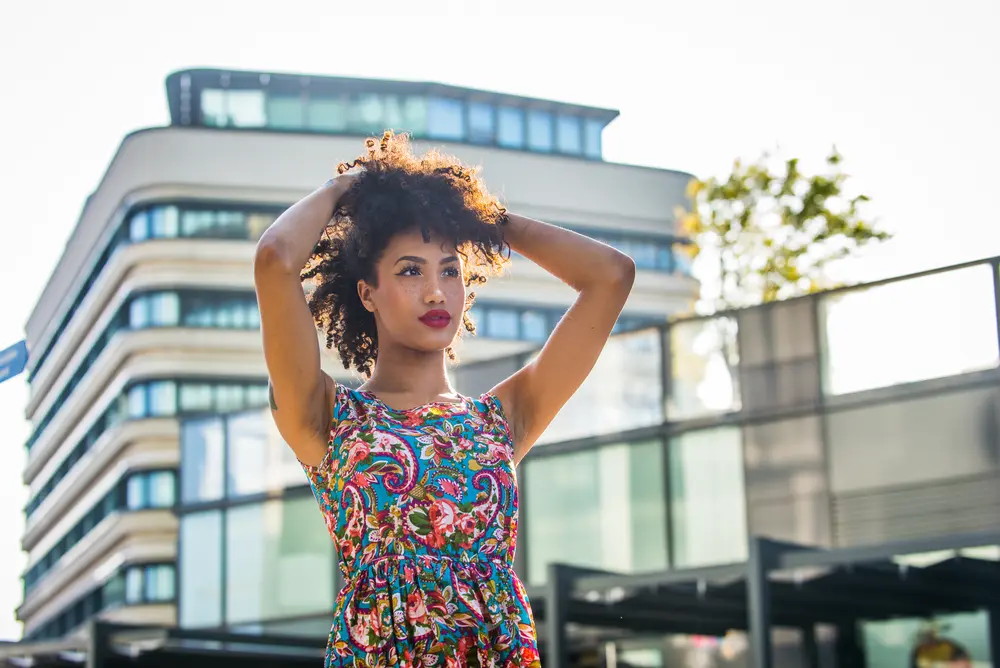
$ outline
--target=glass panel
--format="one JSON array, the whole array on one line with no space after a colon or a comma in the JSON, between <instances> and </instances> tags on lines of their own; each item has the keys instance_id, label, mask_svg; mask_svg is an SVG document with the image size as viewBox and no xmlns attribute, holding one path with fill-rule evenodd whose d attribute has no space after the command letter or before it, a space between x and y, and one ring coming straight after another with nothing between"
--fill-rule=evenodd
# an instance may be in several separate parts
<instances>
[{"instance_id":1,"label":"glass panel","mask_svg":"<svg viewBox=\"0 0 1000 668\"><path fill-rule=\"evenodd\" d=\"M146 295L139 295L132 299L129 306L129 326L133 329L142 329L149 326L149 297Z\"/></svg>"},{"instance_id":2,"label":"glass panel","mask_svg":"<svg viewBox=\"0 0 1000 668\"><path fill-rule=\"evenodd\" d=\"M242 409L245 405L244 397L245 393L244 387L239 385L220 385L215 387L216 401L216 410L220 412L228 412Z\"/></svg>"},{"instance_id":3,"label":"glass panel","mask_svg":"<svg viewBox=\"0 0 1000 668\"><path fill-rule=\"evenodd\" d=\"M177 402L177 395L176 384L172 381L158 381L149 384L149 404L150 415L157 416L168 416L176 414Z\"/></svg>"},{"instance_id":4,"label":"glass panel","mask_svg":"<svg viewBox=\"0 0 1000 668\"><path fill-rule=\"evenodd\" d=\"M529 459L525 465L525 523L527 534L529 582L542 585L545 581L547 564L555 561L622 572L638 572L658 570L667 567L666 518L662 443L656 442L616 445L566 454Z\"/></svg>"},{"instance_id":5,"label":"glass panel","mask_svg":"<svg viewBox=\"0 0 1000 668\"><path fill-rule=\"evenodd\" d=\"M492 143L495 137L496 127L494 109L492 105L484 103L469 103L468 108L469 140L478 143Z\"/></svg>"},{"instance_id":6,"label":"glass panel","mask_svg":"<svg viewBox=\"0 0 1000 668\"><path fill-rule=\"evenodd\" d=\"M310 496L238 507L228 510L226 538L227 546L226 591L227 623L234 624L289 617L330 611L334 597L334 546L314 499Z\"/></svg>"},{"instance_id":7,"label":"glass panel","mask_svg":"<svg viewBox=\"0 0 1000 668\"><path fill-rule=\"evenodd\" d=\"M267 97L267 125L272 128L279 129L300 129L304 127L305 111L301 96L279 95L272 95Z\"/></svg>"},{"instance_id":8,"label":"glass panel","mask_svg":"<svg viewBox=\"0 0 1000 668\"><path fill-rule=\"evenodd\" d=\"M129 604L134 604L142 602L143 598L143 567L131 567L126 570L125 587L125 601Z\"/></svg>"},{"instance_id":9,"label":"glass panel","mask_svg":"<svg viewBox=\"0 0 1000 668\"><path fill-rule=\"evenodd\" d=\"M175 570L173 566L168 564L162 564L147 567L145 573L145 596L146 600L151 602L162 601L169 601L175 599Z\"/></svg>"},{"instance_id":10,"label":"glass panel","mask_svg":"<svg viewBox=\"0 0 1000 668\"><path fill-rule=\"evenodd\" d=\"M309 129L328 132L342 132L347 130L348 125L347 102L340 98L311 98L307 104L306 124Z\"/></svg>"},{"instance_id":11,"label":"glass panel","mask_svg":"<svg viewBox=\"0 0 1000 668\"><path fill-rule=\"evenodd\" d=\"M729 316L711 319L679 322L669 327L672 362L671 390L667 410L669 420L679 420L738 410L740 406L740 396L735 373L738 362L736 341L737 337L737 322Z\"/></svg>"},{"instance_id":12,"label":"glass panel","mask_svg":"<svg viewBox=\"0 0 1000 668\"><path fill-rule=\"evenodd\" d=\"M131 387L128 391L127 401L128 403L128 417L132 419L144 418L147 414L146 399L146 391L147 389L145 385L140 384Z\"/></svg>"},{"instance_id":13,"label":"glass panel","mask_svg":"<svg viewBox=\"0 0 1000 668\"><path fill-rule=\"evenodd\" d=\"M832 412L827 419L831 485L834 492L853 492L911 485L924 485L931 482L982 474L997 470L996 442L996 417L1000 412L1000 390L988 387L935 395ZM913 508L914 513L927 511Z\"/></svg>"},{"instance_id":14,"label":"glass panel","mask_svg":"<svg viewBox=\"0 0 1000 668\"><path fill-rule=\"evenodd\" d=\"M175 475L172 471L157 471L149 474L148 486L149 492L149 506L155 508L168 508L173 506L175 502L175 490L176 486Z\"/></svg>"},{"instance_id":15,"label":"glass panel","mask_svg":"<svg viewBox=\"0 0 1000 668\"><path fill-rule=\"evenodd\" d=\"M181 516L178 542L180 582L178 622L184 628L214 627L222 624L222 519L219 510Z\"/></svg>"},{"instance_id":16,"label":"glass panel","mask_svg":"<svg viewBox=\"0 0 1000 668\"><path fill-rule=\"evenodd\" d=\"M525 139L524 114L523 110L517 108L500 106L497 111L498 117L498 122L497 143L501 146L511 148L523 148Z\"/></svg>"},{"instance_id":17,"label":"glass panel","mask_svg":"<svg viewBox=\"0 0 1000 668\"><path fill-rule=\"evenodd\" d=\"M148 225L148 215L146 211L139 211L132 215L130 220L129 235L130 240L134 242L139 242L144 240L149 236Z\"/></svg>"},{"instance_id":18,"label":"glass panel","mask_svg":"<svg viewBox=\"0 0 1000 668\"><path fill-rule=\"evenodd\" d=\"M176 207L171 206L169 207L155 207L150 212L151 236L155 238L176 238L178 235L178 211Z\"/></svg>"},{"instance_id":19,"label":"glass panel","mask_svg":"<svg viewBox=\"0 0 1000 668\"><path fill-rule=\"evenodd\" d=\"M147 495L146 479L144 474L140 473L136 473L129 477L126 484L126 505L129 510L135 510L147 507L148 502Z\"/></svg>"},{"instance_id":20,"label":"glass panel","mask_svg":"<svg viewBox=\"0 0 1000 668\"><path fill-rule=\"evenodd\" d=\"M208 126L223 127L227 125L226 104L224 91L215 89L204 89L201 93L201 111L203 123Z\"/></svg>"},{"instance_id":21,"label":"glass panel","mask_svg":"<svg viewBox=\"0 0 1000 668\"><path fill-rule=\"evenodd\" d=\"M266 124L265 107L265 97L263 91L255 90L230 90L227 95L227 112L229 124L236 127L262 127Z\"/></svg>"},{"instance_id":22,"label":"glass panel","mask_svg":"<svg viewBox=\"0 0 1000 668\"><path fill-rule=\"evenodd\" d=\"M351 124L353 128L368 134L376 134L384 130L387 125L384 118L384 114L382 97L376 94L360 94L354 106Z\"/></svg>"},{"instance_id":23,"label":"glass panel","mask_svg":"<svg viewBox=\"0 0 1000 668\"><path fill-rule=\"evenodd\" d=\"M174 326L178 324L180 320L180 299L177 293L168 292L151 295L150 304L150 314L152 323L157 326Z\"/></svg>"},{"instance_id":24,"label":"glass panel","mask_svg":"<svg viewBox=\"0 0 1000 668\"><path fill-rule=\"evenodd\" d=\"M572 154L580 154L582 151L582 131L580 118L568 115L559 115L556 120L557 142L557 147L560 152Z\"/></svg>"},{"instance_id":25,"label":"glass panel","mask_svg":"<svg viewBox=\"0 0 1000 668\"><path fill-rule=\"evenodd\" d=\"M532 110L527 113L528 145L531 150L547 152L552 150L554 145L553 136L553 117L551 113L542 111Z\"/></svg>"},{"instance_id":26,"label":"glass panel","mask_svg":"<svg viewBox=\"0 0 1000 668\"><path fill-rule=\"evenodd\" d=\"M593 119L586 119L584 123L584 154L588 157L599 159L602 157L602 140L603 124L601 121Z\"/></svg>"},{"instance_id":27,"label":"glass panel","mask_svg":"<svg viewBox=\"0 0 1000 668\"><path fill-rule=\"evenodd\" d=\"M405 123L404 127L416 137L423 137L427 135L428 113L427 99L417 96L406 98L403 110Z\"/></svg>"},{"instance_id":28,"label":"glass panel","mask_svg":"<svg viewBox=\"0 0 1000 668\"><path fill-rule=\"evenodd\" d=\"M608 341L594 368L581 387L566 404L539 440L540 444L615 432L646 426L657 425L663 423L662 356L660 332L654 329L635 332L614 337Z\"/></svg>"},{"instance_id":29,"label":"glass panel","mask_svg":"<svg viewBox=\"0 0 1000 668\"><path fill-rule=\"evenodd\" d=\"M982 668L993 665L989 636L989 613L984 611L943 615L928 619L906 618L881 621L863 622L861 626L867 666L914 666L918 668L948 668L955 667Z\"/></svg>"},{"instance_id":30,"label":"glass panel","mask_svg":"<svg viewBox=\"0 0 1000 668\"><path fill-rule=\"evenodd\" d=\"M281 439L270 416L264 412L255 412L228 417L228 439L227 495L232 498L269 491L277 491L290 487L307 484L293 452Z\"/></svg>"},{"instance_id":31,"label":"glass panel","mask_svg":"<svg viewBox=\"0 0 1000 668\"><path fill-rule=\"evenodd\" d=\"M670 504L673 532L673 562L676 567L690 567L745 561L747 555L746 506L744 491L744 475L740 430L736 427L722 427L686 433L671 439L669 447Z\"/></svg>"},{"instance_id":32,"label":"glass panel","mask_svg":"<svg viewBox=\"0 0 1000 668\"><path fill-rule=\"evenodd\" d=\"M273 224L276 219L275 214L265 213L252 213L247 216L247 222L248 238L254 241L258 240L265 230Z\"/></svg>"},{"instance_id":33,"label":"glass panel","mask_svg":"<svg viewBox=\"0 0 1000 668\"><path fill-rule=\"evenodd\" d=\"M517 312L512 309L508 309L496 307L492 307L487 312L485 332L485 336L492 338L515 339L518 337L518 317Z\"/></svg>"},{"instance_id":34,"label":"glass panel","mask_svg":"<svg viewBox=\"0 0 1000 668\"><path fill-rule=\"evenodd\" d=\"M465 137L464 104L460 100L445 98L429 98L428 106L427 135L432 138L448 140L461 140Z\"/></svg>"},{"instance_id":35,"label":"glass panel","mask_svg":"<svg viewBox=\"0 0 1000 668\"><path fill-rule=\"evenodd\" d=\"M531 310L527 310L521 313L521 334L523 339L540 343L545 341L549 333L547 318L544 312Z\"/></svg>"},{"instance_id":36,"label":"glass panel","mask_svg":"<svg viewBox=\"0 0 1000 668\"><path fill-rule=\"evenodd\" d=\"M209 384L198 384L187 382L181 384L179 391L180 411L186 413L208 411L212 410L213 392L213 386Z\"/></svg>"},{"instance_id":37,"label":"glass panel","mask_svg":"<svg viewBox=\"0 0 1000 668\"><path fill-rule=\"evenodd\" d=\"M825 331L824 370L825 391L835 395L995 368L1000 362L992 268L986 264L966 268L828 296L821 298L821 316Z\"/></svg>"},{"instance_id":38,"label":"glass panel","mask_svg":"<svg viewBox=\"0 0 1000 668\"><path fill-rule=\"evenodd\" d=\"M208 419L185 421L182 425L180 438L181 454L181 499L183 503L191 503L221 499L223 495L224 437L221 417Z\"/></svg>"}]
</instances>

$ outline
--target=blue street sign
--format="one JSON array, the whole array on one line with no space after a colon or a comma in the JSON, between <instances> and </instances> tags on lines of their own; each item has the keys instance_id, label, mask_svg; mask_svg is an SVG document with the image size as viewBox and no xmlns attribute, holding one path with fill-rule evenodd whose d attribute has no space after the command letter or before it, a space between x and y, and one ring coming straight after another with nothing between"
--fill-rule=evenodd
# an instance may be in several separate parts
<instances>
[{"instance_id":1,"label":"blue street sign","mask_svg":"<svg viewBox=\"0 0 1000 668\"><path fill-rule=\"evenodd\" d=\"M0 383L20 374L25 369L28 358L28 354L26 342L22 340L18 343L10 347L0 351Z\"/></svg>"}]
</instances>

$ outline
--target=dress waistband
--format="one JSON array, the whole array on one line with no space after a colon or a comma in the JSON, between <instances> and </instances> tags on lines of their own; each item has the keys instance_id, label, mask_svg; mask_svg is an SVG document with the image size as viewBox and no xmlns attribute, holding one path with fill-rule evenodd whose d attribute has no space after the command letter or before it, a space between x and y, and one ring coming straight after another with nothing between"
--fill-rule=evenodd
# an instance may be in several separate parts
<instances>
[{"instance_id":1,"label":"dress waistband","mask_svg":"<svg viewBox=\"0 0 1000 668\"><path fill-rule=\"evenodd\" d=\"M345 584L349 586L361 578L389 565L410 562L422 568L443 569L452 568L461 570L484 571L498 568L514 572L514 566L509 560L497 558L486 558L478 556L474 559L464 560L446 555L409 553L411 554L376 554L349 566L345 575Z\"/></svg>"}]
</instances>

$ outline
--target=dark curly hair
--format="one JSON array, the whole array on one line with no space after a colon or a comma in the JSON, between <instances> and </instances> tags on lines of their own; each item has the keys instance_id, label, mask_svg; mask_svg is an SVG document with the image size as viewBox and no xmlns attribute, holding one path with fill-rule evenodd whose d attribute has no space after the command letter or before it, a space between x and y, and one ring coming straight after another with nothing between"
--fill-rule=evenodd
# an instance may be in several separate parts
<instances>
[{"instance_id":1,"label":"dark curly hair","mask_svg":"<svg viewBox=\"0 0 1000 668\"><path fill-rule=\"evenodd\" d=\"M433 150L418 156L413 154L408 136L387 131L379 138L366 139L367 154L337 167L339 175L360 166L357 179L338 201L330 222L302 273L302 281L312 281L314 286L307 299L316 324L326 333L327 348L337 348L345 369L354 369L369 378L379 351L375 316L364 307L357 292L357 282L362 279L376 285L375 265L395 234L418 228L427 242L432 235L452 242L464 260L465 286L482 285L489 276L499 274L509 262L509 246L504 239L502 226L506 221L506 210L487 189L477 169L464 166L456 159ZM462 327L471 334L476 327L467 313L476 295L471 292L466 301ZM452 348L448 348L449 359L456 360Z\"/></svg>"}]
</instances>

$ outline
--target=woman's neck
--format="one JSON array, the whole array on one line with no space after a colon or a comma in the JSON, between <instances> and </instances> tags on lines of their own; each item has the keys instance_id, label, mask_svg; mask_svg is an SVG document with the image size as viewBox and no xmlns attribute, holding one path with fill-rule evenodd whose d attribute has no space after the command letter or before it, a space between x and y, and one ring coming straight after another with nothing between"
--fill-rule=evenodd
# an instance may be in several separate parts
<instances>
[{"instance_id":1,"label":"woman's neck","mask_svg":"<svg viewBox=\"0 0 1000 668\"><path fill-rule=\"evenodd\" d=\"M400 396L423 400L454 393L447 375L445 351L423 352L391 346L384 349L380 346L374 370L371 376L362 386L364 390L378 394L384 394Z\"/></svg>"}]
</instances>

